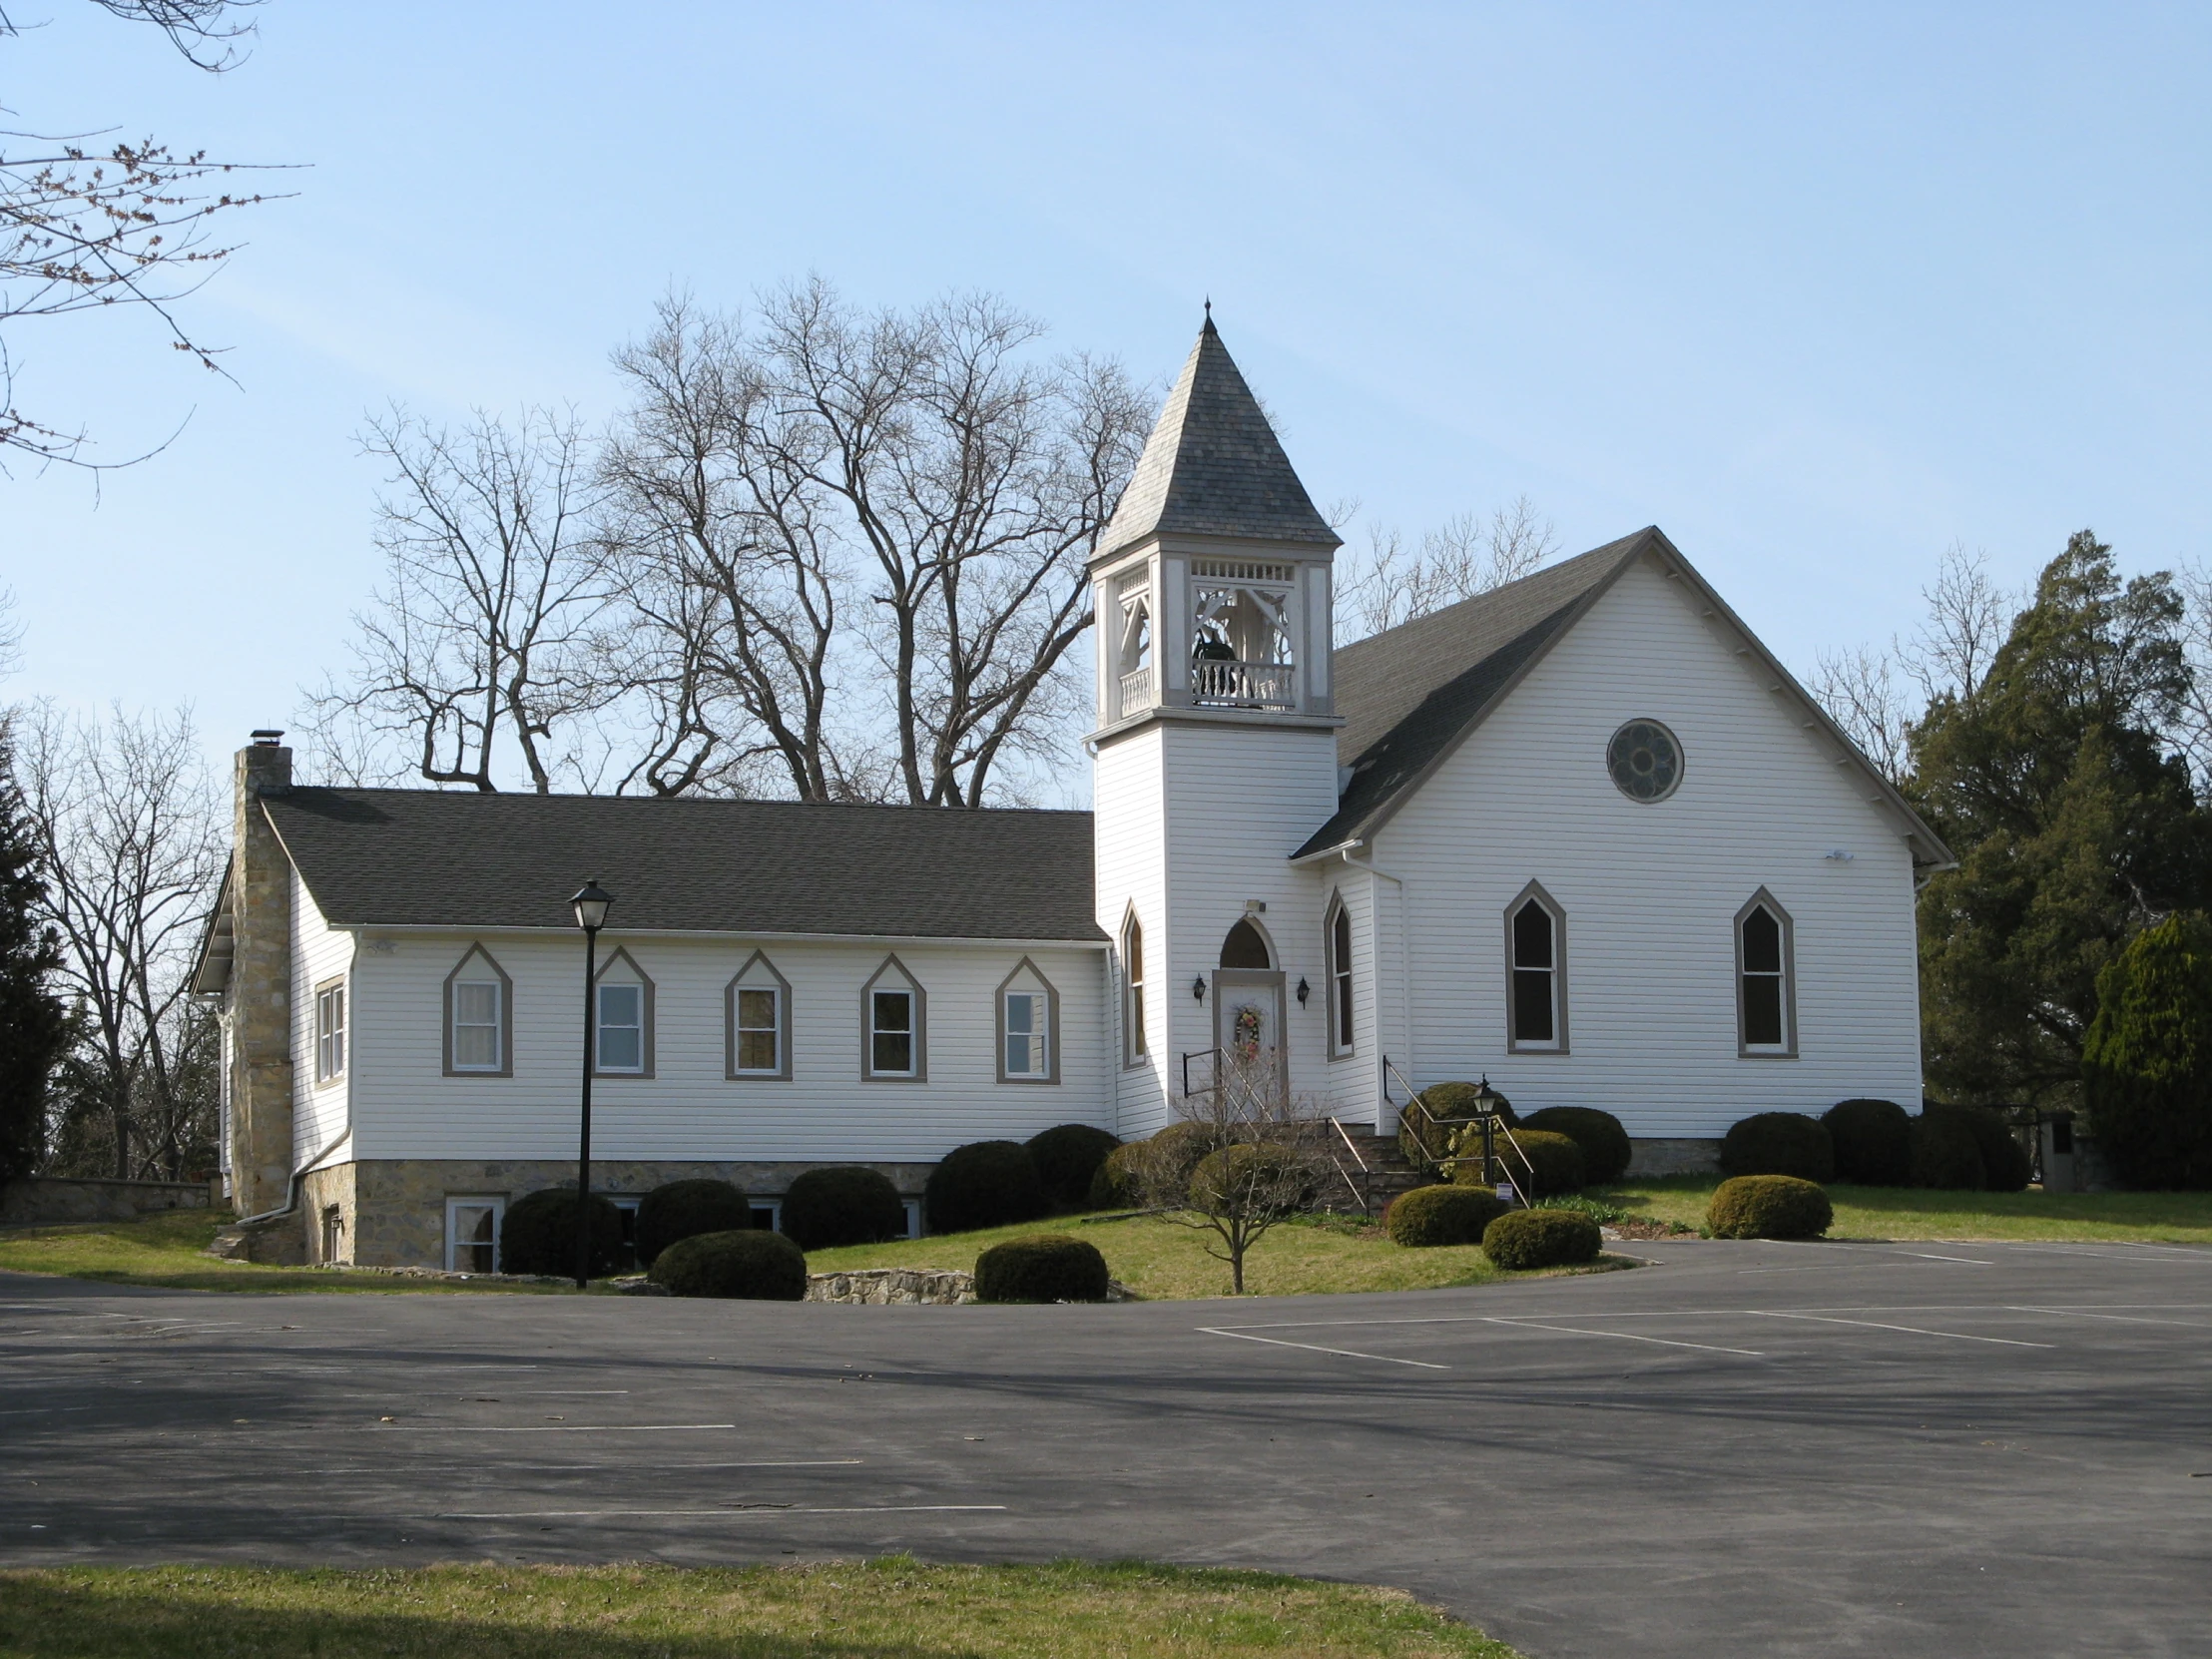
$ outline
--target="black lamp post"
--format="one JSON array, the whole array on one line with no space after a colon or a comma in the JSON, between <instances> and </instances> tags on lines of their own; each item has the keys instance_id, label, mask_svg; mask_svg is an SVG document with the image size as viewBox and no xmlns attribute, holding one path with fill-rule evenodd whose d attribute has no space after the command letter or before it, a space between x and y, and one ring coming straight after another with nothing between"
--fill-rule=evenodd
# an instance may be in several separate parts
<instances>
[{"instance_id":1,"label":"black lamp post","mask_svg":"<svg viewBox=\"0 0 2212 1659\"><path fill-rule=\"evenodd\" d=\"M613 897L592 880L576 892L571 900L577 924L586 934L585 1010L581 1102L576 1263L576 1284L580 1292L587 1287L590 1262L591 1232L590 1191L591 1089L595 1058L595 1018L596 936L603 924Z\"/></svg>"}]
</instances>

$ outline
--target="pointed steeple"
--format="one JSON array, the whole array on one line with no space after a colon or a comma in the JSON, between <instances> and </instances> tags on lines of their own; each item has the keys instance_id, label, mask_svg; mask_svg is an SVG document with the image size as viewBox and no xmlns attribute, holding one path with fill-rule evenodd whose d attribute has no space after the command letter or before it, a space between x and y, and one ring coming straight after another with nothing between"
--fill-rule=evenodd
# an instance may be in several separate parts
<instances>
[{"instance_id":1,"label":"pointed steeple","mask_svg":"<svg viewBox=\"0 0 2212 1659\"><path fill-rule=\"evenodd\" d=\"M1315 508L1268 421L1222 341L1209 312L1200 335L1168 399L1094 559L1156 532L1222 536L1336 547L1342 542Z\"/></svg>"}]
</instances>

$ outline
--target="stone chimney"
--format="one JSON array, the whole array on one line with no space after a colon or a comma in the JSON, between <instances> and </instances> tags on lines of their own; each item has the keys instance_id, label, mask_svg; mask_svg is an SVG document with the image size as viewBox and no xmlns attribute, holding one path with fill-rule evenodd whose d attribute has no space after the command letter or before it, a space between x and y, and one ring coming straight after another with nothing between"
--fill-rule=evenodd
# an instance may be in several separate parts
<instances>
[{"instance_id":1,"label":"stone chimney","mask_svg":"<svg viewBox=\"0 0 2212 1659\"><path fill-rule=\"evenodd\" d=\"M288 860L260 804L262 798L290 791L292 751L280 745L281 731L259 731L237 756L231 888L234 948L229 991L232 1021L230 1144L233 1204L242 1217L281 1208L286 1201L293 1158L293 1082L291 1056L291 873Z\"/></svg>"}]
</instances>

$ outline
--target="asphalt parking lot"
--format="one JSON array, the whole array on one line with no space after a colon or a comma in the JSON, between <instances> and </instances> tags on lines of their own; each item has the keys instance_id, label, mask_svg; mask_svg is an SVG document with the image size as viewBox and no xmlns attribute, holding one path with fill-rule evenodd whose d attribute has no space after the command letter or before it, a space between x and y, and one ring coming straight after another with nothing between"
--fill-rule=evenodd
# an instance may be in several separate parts
<instances>
[{"instance_id":1,"label":"asphalt parking lot","mask_svg":"<svg viewBox=\"0 0 2212 1659\"><path fill-rule=\"evenodd\" d=\"M1633 1273L1407 1295L1045 1308L891 1309L513 1297L192 1296L0 1274L0 1556L6 1564L228 1560L343 1564L451 1559L743 1561L908 1550L946 1560L1141 1556L1399 1584L1536 1655L2204 1655L2212 1641L2212 1251L2109 1245L1685 1244L1632 1247L1656 1266Z\"/></svg>"}]
</instances>

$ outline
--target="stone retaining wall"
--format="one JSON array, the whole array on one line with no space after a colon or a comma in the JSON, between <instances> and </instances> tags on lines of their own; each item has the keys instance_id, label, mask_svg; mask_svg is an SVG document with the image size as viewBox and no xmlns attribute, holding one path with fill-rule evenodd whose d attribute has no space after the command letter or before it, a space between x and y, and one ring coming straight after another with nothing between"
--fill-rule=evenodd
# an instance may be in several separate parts
<instances>
[{"instance_id":1,"label":"stone retaining wall","mask_svg":"<svg viewBox=\"0 0 2212 1659\"><path fill-rule=\"evenodd\" d=\"M1626 1174L1627 1178L1719 1173L1720 1140L1696 1138L1631 1138L1631 1161Z\"/></svg>"},{"instance_id":2,"label":"stone retaining wall","mask_svg":"<svg viewBox=\"0 0 2212 1659\"><path fill-rule=\"evenodd\" d=\"M962 1305L975 1303L973 1275L953 1270L885 1269L810 1275L805 1299L811 1302L878 1306L905 1305Z\"/></svg>"},{"instance_id":3,"label":"stone retaining wall","mask_svg":"<svg viewBox=\"0 0 2212 1659\"><path fill-rule=\"evenodd\" d=\"M10 1181L0 1192L0 1225L30 1225L98 1221L128 1221L150 1213L179 1209L207 1209L212 1201L210 1183L44 1177Z\"/></svg>"}]
</instances>

